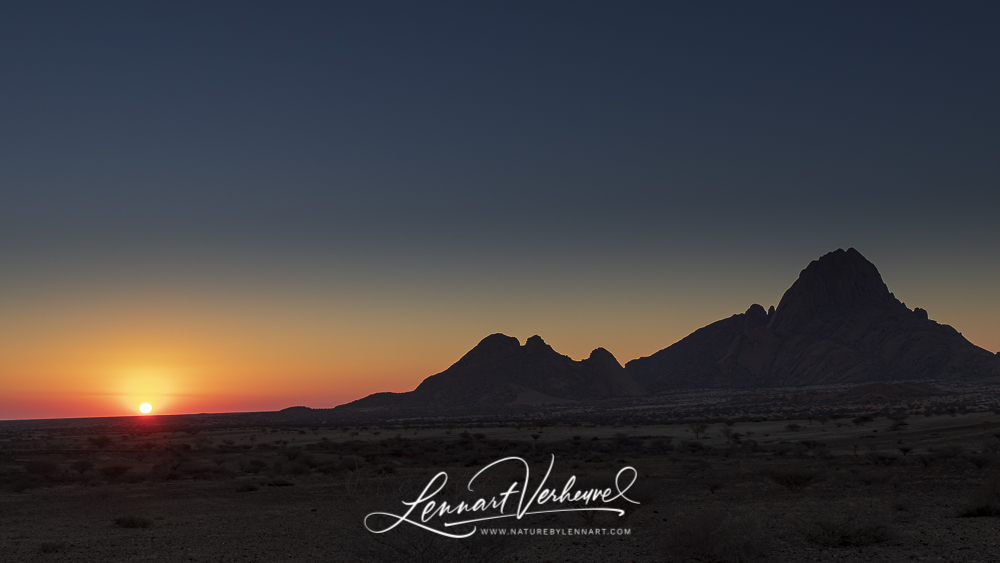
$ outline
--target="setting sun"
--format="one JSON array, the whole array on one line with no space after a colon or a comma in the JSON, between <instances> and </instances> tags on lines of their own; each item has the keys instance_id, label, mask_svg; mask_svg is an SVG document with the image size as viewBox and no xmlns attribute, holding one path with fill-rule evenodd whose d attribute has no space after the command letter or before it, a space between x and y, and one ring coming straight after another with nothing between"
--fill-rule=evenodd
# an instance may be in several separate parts
<instances>
[{"instance_id":1,"label":"setting sun","mask_svg":"<svg viewBox=\"0 0 1000 563\"><path fill-rule=\"evenodd\" d=\"M139 410L144 414L148 414L152 411L152 407L150 403L146 402L148 403L143 403L139 406Z\"/></svg>"}]
</instances>

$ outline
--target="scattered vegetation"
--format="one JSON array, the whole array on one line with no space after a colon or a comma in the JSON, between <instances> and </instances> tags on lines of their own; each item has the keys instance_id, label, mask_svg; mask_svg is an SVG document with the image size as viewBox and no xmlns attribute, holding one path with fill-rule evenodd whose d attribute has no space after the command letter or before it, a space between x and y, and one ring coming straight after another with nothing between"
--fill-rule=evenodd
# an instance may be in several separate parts
<instances>
[{"instance_id":1,"label":"scattered vegetation","mask_svg":"<svg viewBox=\"0 0 1000 563\"><path fill-rule=\"evenodd\" d=\"M1000 516L1000 475L996 475L991 478L974 493L968 502L959 512L959 517L971 517Z\"/></svg>"},{"instance_id":2,"label":"scattered vegetation","mask_svg":"<svg viewBox=\"0 0 1000 563\"><path fill-rule=\"evenodd\" d=\"M823 519L817 520L807 527L804 533L807 540L824 547L839 548L865 546L888 541L894 537L894 531L886 523L873 522L855 515L842 519Z\"/></svg>"},{"instance_id":3,"label":"scattered vegetation","mask_svg":"<svg viewBox=\"0 0 1000 563\"><path fill-rule=\"evenodd\" d=\"M813 483L817 478L817 473L809 471L772 471L767 474L771 480L798 495L807 486Z\"/></svg>"},{"instance_id":4,"label":"scattered vegetation","mask_svg":"<svg viewBox=\"0 0 1000 563\"><path fill-rule=\"evenodd\" d=\"M726 513L719 511L704 511L693 514L677 514L671 520L663 546L666 555L672 559L702 561L740 563L764 560L771 550L773 542L761 518L754 513L742 514Z\"/></svg>"},{"instance_id":5,"label":"scattered vegetation","mask_svg":"<svg viewBox=\"0 0 1000 563\"><path fill-rule=\"evenodd\" d=\"M115 519L114 523L118 526L124 528L147 528L152 527L153 521L146 518L135 516L120 516Z\"/></svg>"},{"instance_id":6,"label":"scattered vegetation","mask_svg":"<svg viewBox=\"0 0 1000 563\"><path fill-rule=\"evenodd\" d=\"M63 551L66 549L66 542L47 542L40 544L39 549L39 553L55 553Z\"/></svg>"}]
</instances>

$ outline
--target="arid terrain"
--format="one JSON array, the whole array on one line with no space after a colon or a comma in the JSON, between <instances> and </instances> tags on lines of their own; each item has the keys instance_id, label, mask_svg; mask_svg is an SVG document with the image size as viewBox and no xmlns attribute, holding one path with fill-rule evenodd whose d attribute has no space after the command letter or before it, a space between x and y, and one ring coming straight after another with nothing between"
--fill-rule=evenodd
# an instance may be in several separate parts
<instances>
[{"instance_id":1,"label":"arid terrain","mask_svg":"<svg viewBox=\"0 0 1000 563\"><path fill-rule=\"evenodd\" d=\"M3 561L742 561L998 561L1000 549L1000 413L997 387L953 384L932 395L898 397L825 388L788 390L723 397L692 392L653 402L558 409L509 416L351 421L326 410L305 423L275 414L0 422L0 557ZM452 540L405 525L378 536L363 529L364 515L375 510L400 513L437 472L445 471L456 488L486 464L508 455L526 459L539 480L555 455L552 481L561 483L574 474L579 481L609 487L620 468L634 465L639 475L628 495L642 504L627 508L625 516L580 512L507 520L497 528L629 530L622 535L548 535Z\"/></svg>"}]
</instances>

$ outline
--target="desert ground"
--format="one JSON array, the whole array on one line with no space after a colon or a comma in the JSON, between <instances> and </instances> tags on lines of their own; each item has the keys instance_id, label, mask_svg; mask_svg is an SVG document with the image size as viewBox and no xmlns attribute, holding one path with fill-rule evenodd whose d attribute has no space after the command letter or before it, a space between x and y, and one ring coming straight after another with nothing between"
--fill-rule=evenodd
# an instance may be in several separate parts
<instances>
[{"instance_id":1,"label":"desert ground","mask_svg":"<svg viewBox=\"0 0 1000 563\"><path fill-rule=\"evenodd\" d=\"M85 421L0 421L0 561L595 561L1000 561L1000 413L998 388L968 384L945 386L941 395L922 397L851 396L828 389L755 393L722 402L714 393L690 394L660 404L594 405L511 416L397 419L338 414L304 423L256 418L131 417ZM554 459L552 481L562 483L572 474L582 483L609 486L621 467L634 466L638 476L628 495L641 504L618 503L625 515L584 512L529 517L496 525L541 530L607 530L600 535L533 535L449 540L407 525L376 536L361 525L365 515L376 510L399 513L434 475L444 470L456 488L486 464L505 456L525 458L537 479Z\"/></svg>"}]
</instances>

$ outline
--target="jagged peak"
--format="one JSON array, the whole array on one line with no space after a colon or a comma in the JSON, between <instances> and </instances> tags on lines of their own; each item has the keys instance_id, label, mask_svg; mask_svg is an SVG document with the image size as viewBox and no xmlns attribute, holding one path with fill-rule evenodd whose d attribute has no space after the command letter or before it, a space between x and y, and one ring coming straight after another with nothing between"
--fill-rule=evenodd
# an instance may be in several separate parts
<instances>
[{"instance_id":1,"label":"jagged peak","mask_svg":"<svg viewBox=\"0 0 1000 563\"><path fill-rule=\"evenodd\" d=\"M539 335L533 335L524 343L523 350L528 353L535 353L549 351L555 353L551 346L546 343Z\"/></svg>"},{"instance_id":2,"label":"jagged peak","mask_svg":"<svg viewBox=\"0 0 1000 563\"><path fill-rule=\"evenodd\" d=\"M810 263L800 274L798 278L784 294L770 322L770 326L776 329L798 324L826 311L842 311L898 306L898 302L888 289L876 267L854 248L840 249L826 254Z\"/></svg>"},{"instance_id":3,"label":"jagged peak","mask_svg":"<svg viewBox=\"0 0 1000 563\"><path fill-rule=\"evenodd\" d=\"M760 304L752 304L745 313L745 322L747 326L763 326L767 324L768 320L768 314Z\"/></svg>"},{"instance_id":4,"label":"jagged peak","mask_svg":"<svg viewBox=\"0 0 1000 563\"><path fill-rule=\"evenodd\" d=\"M515 337L508 336L502 333L495 333L483 338L478 345L483 345L485 344L490 345L499 343L508 344L512 342L517 346L521 346L519 340Z\"/></svg>"},{"instance_id":5,"label":"jagged peak","mask_svg":"<svg viewBox=\"0 0 1000 563\"><path fill-rule=\"evenodd\" d=\"M524 346L530 346L544 345L546 344L540 336L536 334L528 338Z\"/></svg>"},{"instance_id":6,"label":"jagged peak","mask_svg":"<svg viewBox=\"0 0 1000 563\"><path fill-rule=\"evenodd\" d=\"M592 351L587 359L589 360L602 359L607 359L609 358L615 360L617 363L617 360L611 352L606 349L602 347L598 347Z\"/></svg>"},{"instance_id":7,"label":"jagged peak","mask_svg":"<svg viewBox=\"0 0 1000 563\"><path fill-rule=\"evenodd\" d=\"M520 343L517 338L505 335L501 333L495 333L484 338L473 348L462 357L459 362L467 361L484 358L508 355L517 351L520 347Z\"/></svg>"}]
</instances>

